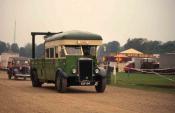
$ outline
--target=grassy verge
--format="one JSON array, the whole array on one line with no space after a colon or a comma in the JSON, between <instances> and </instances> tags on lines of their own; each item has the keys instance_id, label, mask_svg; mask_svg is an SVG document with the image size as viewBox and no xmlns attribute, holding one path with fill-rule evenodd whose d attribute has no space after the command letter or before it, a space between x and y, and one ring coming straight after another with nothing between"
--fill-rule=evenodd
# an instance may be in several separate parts
<instances>
[{"instance_id":1,"label":"grassy verge","mask_svg":"<svg viewBox=\"0 0 175 113\"><path fill-rule=\"evenodd\" d=\"M116 76L112 75L111 77L111 81L110 84L113 85L117 86L133 88L140 89L151 90L164 92L175 93L175 75L162 75L160 76L152 74L133 73L127 74L129 73L117 73Z\"/></svg>"}]
</instances>

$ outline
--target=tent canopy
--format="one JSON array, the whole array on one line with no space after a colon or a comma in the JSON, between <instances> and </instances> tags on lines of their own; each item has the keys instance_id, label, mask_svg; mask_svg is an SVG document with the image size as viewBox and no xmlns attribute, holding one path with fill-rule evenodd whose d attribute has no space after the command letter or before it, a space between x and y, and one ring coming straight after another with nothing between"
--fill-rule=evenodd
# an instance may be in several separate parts
<instances>
[{"instance_id":1,"label":"tent canopy","mask_svg":"<svg viewBox=\"0 0 175 113\"><path fill-rule=\"evenodd\" d=\"M121 58L126 58L127 56L123 54L118 54L114 57Z\"/></svg>"},{"instance_id":2,"label":"tent canopy","mask_svg":"<svg viewBox=\"0 0 175 113\"><path fill-rule=\"evenodd\" d=\"M119 53L126 54L143 54L143 53L139 51L132 48L129 49L121 52Z\"/></svg>"}]
</instances>

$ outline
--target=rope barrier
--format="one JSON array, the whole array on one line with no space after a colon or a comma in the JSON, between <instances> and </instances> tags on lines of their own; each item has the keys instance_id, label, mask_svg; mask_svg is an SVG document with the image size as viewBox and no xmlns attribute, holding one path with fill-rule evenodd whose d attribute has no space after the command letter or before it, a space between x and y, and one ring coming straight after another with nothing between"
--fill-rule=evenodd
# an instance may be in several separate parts
<instances>
[{"instance_id":1,"label":"rope barrier","mask_svg":"<svg viewBox=\"0 0 175 113\"><path fill-rule=\"evenodd\" d=\"M150 74L154 74L166 79L171 81L174 82L175 82L175 80L164 76L157 72L152 71L155 70L159 70L157 69L143 69L133 68L125 67L125 68L133 70L144 73ZM160 69L163 70L170 69L174 69L175 71L175 68L167 68L165 69ZM150 70L151 71L146 71L146 70Z\"/></svg>"}]
</instances>

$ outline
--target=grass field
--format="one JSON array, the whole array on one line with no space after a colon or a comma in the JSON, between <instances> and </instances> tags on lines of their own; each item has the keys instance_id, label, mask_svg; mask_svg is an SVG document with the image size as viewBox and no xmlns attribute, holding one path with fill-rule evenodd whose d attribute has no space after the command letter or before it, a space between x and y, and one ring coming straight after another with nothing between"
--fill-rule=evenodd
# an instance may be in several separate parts
<instances>
[{"instance_id":1,"label":"grass field","mask_svg":"<svg viewBox=\"0 0 175 113\"><path fill-rule=\"evenodd\" d=\"M110 84L113 85L124 87L135 88L140 89L153 90L165 92L175 93L175 75L159 75L161 76L157 75L151 74L133 73L117 73L115 77L114 75L111 76L111 80Z\"/></svg>"}]
</instances>

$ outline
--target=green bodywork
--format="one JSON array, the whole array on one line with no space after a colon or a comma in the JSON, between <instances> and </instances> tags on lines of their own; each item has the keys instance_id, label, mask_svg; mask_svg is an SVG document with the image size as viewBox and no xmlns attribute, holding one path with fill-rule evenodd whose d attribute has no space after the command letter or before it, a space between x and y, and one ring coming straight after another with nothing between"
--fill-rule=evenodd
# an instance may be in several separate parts
<instances>
[{"instance_id":1,"label":"green bodywork","mask_svg":"<svg viewBox=\"0 0 175 113\"><path fill-rule=\"evenodd\" d=\"M49 59L51 58L47 59L37 59L31 60L31 66L32 68L37 70L38 77L41 81L45 82L46 81L55 81L56 74L58 70L58 69L62 69L68 76L76 76L72 74L72 69L77 69L78 63L78 59L84 57L82 56L67 56L63 58ZM93 59L93 62L95 68L97 64L96 59L96 57L95 56L93 57L89 57Z\"/></svg>"},{"instance_id":2,"label":"green bodywork","mask_svg":"<svg viewBox=\"0 0 175 113\"><path fill-rule=\"evenodd\" d=\"M53 83L55 82L58 75L61 76L67 77L68 81L69 82L74 79L75 80L79 79L78 75L80 74L78 71L79 71L80 67L82 67L80 72L84 72L84 74L81 73L81 74L81 78L84 77L82 80L91 80L89 81L93 82L95 81L93 79L89 79L87 78L92 78L92 75L94 78L94 71L97 67L97 61L95 53L96 53L97 47L100 43L101 45L102 38L100 35L87 32L77 31L70 31L66 32L61 32L57 34L46 37L45 40L44 47L45 45L45 58L37 59L35 59L35 58L31 60L31 69L32 71L36 71L37 75L37 79L42 83L49 83L49 82ZM78 63L79 63L85 62L85 63L83 63L84 66L82 66L78 67ZM86 43L77 43L81 40L86 41ZM90 67L86 73L85 69L86 71L86 65ZM61 42L62 41L69 42L66 46L66 44ZM77 71L73 74L73 70ZM88 61L91 61L88 63L86 63ZM78 82L82 82L80 81L75 81ZM71 41L73 40L74 42ZM99 74L102 75L104 74ZM69 77L72 76L74 77Z\"/></svg>"}]
</instances>

